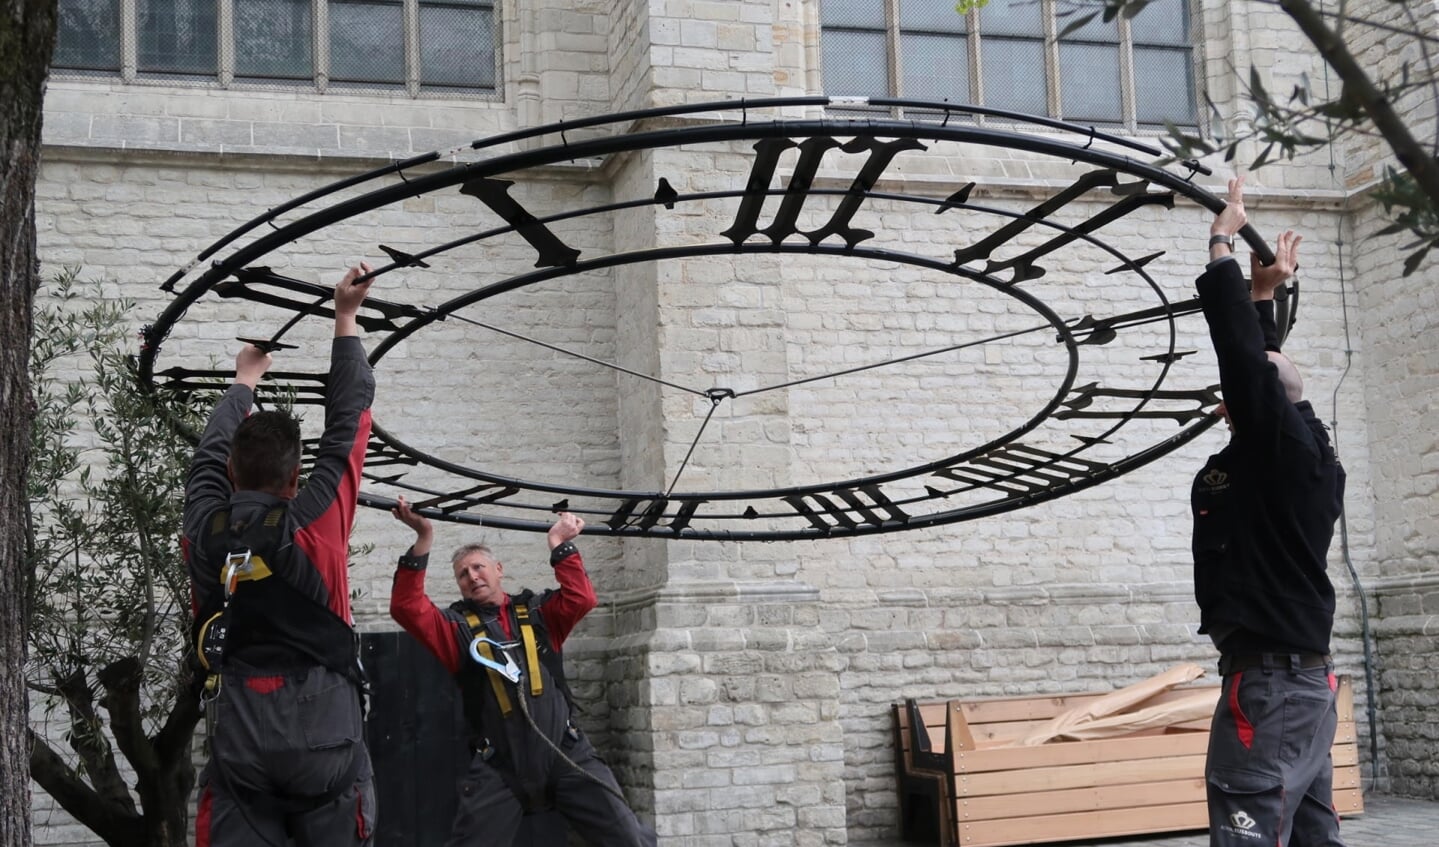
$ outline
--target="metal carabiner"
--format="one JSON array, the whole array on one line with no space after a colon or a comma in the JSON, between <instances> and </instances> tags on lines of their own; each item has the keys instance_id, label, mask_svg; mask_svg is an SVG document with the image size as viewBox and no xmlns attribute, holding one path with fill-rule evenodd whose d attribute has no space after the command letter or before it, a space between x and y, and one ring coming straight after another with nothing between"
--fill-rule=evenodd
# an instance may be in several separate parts
<instances>
[{"instance_id":1,"label":"metal carabiner","mask_svg":"<svg viewBox=\"0 0 1439 847\"><path fill-rule=\"evenodd\" d=\"M224 590L224 597L227 602L237 587L241 575L250 573L252 569L252 551L248 549L242 552L232 552L227 555L226 564L222 572L222 583Z\"/></svg>"},{"instance_id":2,"label":"metal carabiner","mask_svg":"<svg viewBox=\"0 0 1439 847\"><path fill-rule=\"evenodd\" d=\"M471 643L469 651L472 659L483 666L494 670L512 683L518 683L521 676L521 670L510 655L505 645L483 636L476 636ZM503 656L506 661L503 665L482 655L480 648L481 643L492 645L498 654Z\"/></svg>"}]
</instances>

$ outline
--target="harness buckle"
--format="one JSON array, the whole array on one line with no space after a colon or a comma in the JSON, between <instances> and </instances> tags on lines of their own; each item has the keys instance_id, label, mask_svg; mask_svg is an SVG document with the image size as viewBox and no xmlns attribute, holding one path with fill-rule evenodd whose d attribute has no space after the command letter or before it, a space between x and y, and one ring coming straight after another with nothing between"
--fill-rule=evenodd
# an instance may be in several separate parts
<instances>
[{"instance_id":1,"label":"harness buckle","mask_svg":"<svg viewBox=\"0 0 1439 847\"><path fill-rule=\"evenodd\" d=\"M219 695L222 683L221 677L219 673L212 673L207 675L199 699L202 708L217 699Z\"/></svg>"}]
</instances>

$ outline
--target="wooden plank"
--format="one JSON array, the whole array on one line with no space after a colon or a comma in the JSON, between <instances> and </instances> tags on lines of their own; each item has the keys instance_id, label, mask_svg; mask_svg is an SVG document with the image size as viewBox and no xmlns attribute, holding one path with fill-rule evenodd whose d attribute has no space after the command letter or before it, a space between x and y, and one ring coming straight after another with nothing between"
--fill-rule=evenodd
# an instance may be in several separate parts
<instances>
[{"instance_id":1,"label":"wooden plank","mask_svg":"<svg viewBox=\"0 0 1439 847\"><path fill-rule=\"evenodd\" d=\"M961 704L966 718L972 726L996 723L1032 723L1046 721L1068 710L1115 692L1106 691L1092 693L1057 695L1038 695L1026 697L996 698L966 701ZM1169 689L1143 701L1136 708L1140 708L1186 698L1198 691L1212 690L1217 702L1219 687L1210 685L1206 686L1186 686Z\"/></svg>"},{"instance_id":2,"label":"wooden plank","mask_svg":"<svg viewBox=\"0 0 1439 847\"><path fill-rule=\"evenodd\" d=\"M1207 804L1200 802L1147 807L1136 809L1099 811L987 821L961 822L958 829L960 847L989 847L1111 837L1131 834L1208 829Z\"/></svg>"},{"instance_id":3,"label":"wooden plank","mask_svg":"<svg viewBox=\"0 0 1439 847\"><path fill-rule=\"evenodd\" d=\"M1167 779L1184 778L1203 773L1205 754L1148 759L977 773L955 775L954 783L957 796L1001 794L1040 790L1052 790L1093 786L1135 784Z\"/></svg>"},{"instance_id":4,"label":"wooden plank","mask_svg":"<svg viewBox=\"0 0 1439 847\"><path fill-rule=\"evenodd\" d=\"M953 759L955 751L972 750L976 749L976 740L959 701L951 701L947 716L946 738L947 742L948 758ZM948 769L952 770L952 760L951 765Z\"/></svg>"},{"instance_id":5,"label":"wooden plank","mask_svg":"<svg viewBox=\"0 0 1439 847\"><path fill-rule=\"evenodd\" d=\"M1357 762L1350 765L1336 766L1333 771L1333 788L1337 791L1341 789L1361 789L1362 773Z\"/></svg>"},{"instance_id":6,"label":"wooden plank","mask_svg":"<svg viewBox=\"0 0 1439 847\"><path fill-rule=\"evenodd\" d=\"M1031 722L1047 720L1069 709L1095 699L1103 694L1079 694L1002 698L995 698L966 701L961 704L967 720L973 725L1006 722Z\"/></svg>"},{"instance_id":7,"label":"wooden plank","mask_svg":"<svg viewBox=\"0 0 1439 847\"><path fill-rule=\"evenodd\" d=\"M945 722L949 705L948 701L928 701L917 704L927 727L942 727Z\"/></svg>"},{"instance_id":8,"label":"wooden plank","mask_svg":"<svg viewBox=\"0 0 1439 847\"><path fill-rule=\"evenodd\" d=\"M1209 732L1189 732L1158 735L1130 736L1090 741L1059 741L1032 747L1000 747L956 752L953 758L955 772L961 774L1029 768L1134 760L1201 754L1207 751Z\"/></svg>"},{"instance_id":9,"label":"wooden plank","mask_svg":"<svg viewBox=\"0 0 1439 847\"><path fill-rule=\"evenodd\" d=\"M1105 786L1063 790L961 798L956 801L956 820L965 821L1027 817L1108 809L1122 809L1183 803L1206 802L1206 785L1202 774L1185 779L1157 781L1140 785Z\"/></svg>"},{"instance_id":10,"label":"wooden plank","mask_svg":"<svg viewBox=\"0 0 1439 847\"><path fill-rule=\"evenodd\" d=\"M1364 812L1363 793L1360 788L1336 789L1333 793L1333 804L1336 811L1345 817L1356 816Z\"/></svg>"},{"instance_id":11,"label":"wooden plank","mask_svg":"<svg viewBox=\"0 0 1439 847\"><path fill-rule=\"evenodd\" d=\"M1353 707L1353 687L1351 679L1347 675L1338 677L1339 686L1336 692L1336 709L1338 713L1338 719L1342 722L1353 722L1354 718Z\"/></svg>"}]
</instances>

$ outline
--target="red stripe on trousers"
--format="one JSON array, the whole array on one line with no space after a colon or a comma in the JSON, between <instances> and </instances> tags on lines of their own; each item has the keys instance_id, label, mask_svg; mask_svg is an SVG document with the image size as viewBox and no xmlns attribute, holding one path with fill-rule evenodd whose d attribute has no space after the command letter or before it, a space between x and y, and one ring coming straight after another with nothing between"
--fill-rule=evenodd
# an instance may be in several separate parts
<instances>
[{"instance_id":1,"label":"red stripe on trousers","mask_svg":"<svg viewBox=\"0 0 1439 847\"><path fill-rule=\"evenodd\" d=\"M1246 749L1251 749L1254 736L1254 728L1241 709L1239 701L1239 690L1243 672L1238 672L1233 675L1232 686L1229 695L1229 706L1235 721L1238 738Z\"/></svg>"},{"instance_id":2,"label":"red stripe on trousers","mask_svg":"<svg viewBox=\"0 0 1439 847\"><path fill-rule=\"evenodd\" d=\"M207 785L202 793L197 810L196 823L196 847L210 847L210 829L212 813L213 795L211 787Z\"/></svg>"}]
</instances>

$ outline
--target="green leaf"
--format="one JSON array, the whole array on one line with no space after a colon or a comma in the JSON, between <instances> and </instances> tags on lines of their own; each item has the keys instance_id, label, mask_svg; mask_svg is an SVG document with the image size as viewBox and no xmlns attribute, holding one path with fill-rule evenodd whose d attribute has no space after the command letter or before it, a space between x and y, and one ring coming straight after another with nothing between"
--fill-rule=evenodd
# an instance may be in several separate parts
<instances>
[{"instance_id":1,"label":"green leaf","mask_svg":"<svg viewBox=\"0 0 1439 847\"><path fill-rule=\"evenodd\" d=\"M1057 38L1062 39L1068 35L1082 28L1095 18L1098 12L1092 12L1077 18L1069 23L1058 33ZM1057 13L1056 17L1064 16L1069 13Z\"/></svg>"},{"instance_id":2,"label":"green leaf","mask_svg":"<svg viewBox=\"0 0 1439 847\"><path fill-rule=\"evenodd\" d=\"M1270 155L1275 145L1272 143L1266 145L1249 167L1250 170L1257 170L1263 167L1268 161Z\"/></svg>"},{"instance_id":3,"label":"green leaf","mask_svg":"<svg viewBox=\"0 0 1439 847\"><path fill-rule=\"evenodd\" d=\"M1122 17L1127 20L1131 20L1141 12L1153 0L1121 0L1117 0L1121 8Z\"/></svg>"},{"instance_id":4,"label":"green leaf","mask_svg":"<svg viewBox=\"0 0 1439 847\"><path fill-rule=\"evenodd\" d=\"M1261 78L1257 67L1252 66L1250 73L1250 86L1249 96L1258 104L1267 106L1271 101Z\"/></svg>"}]
</instances>

